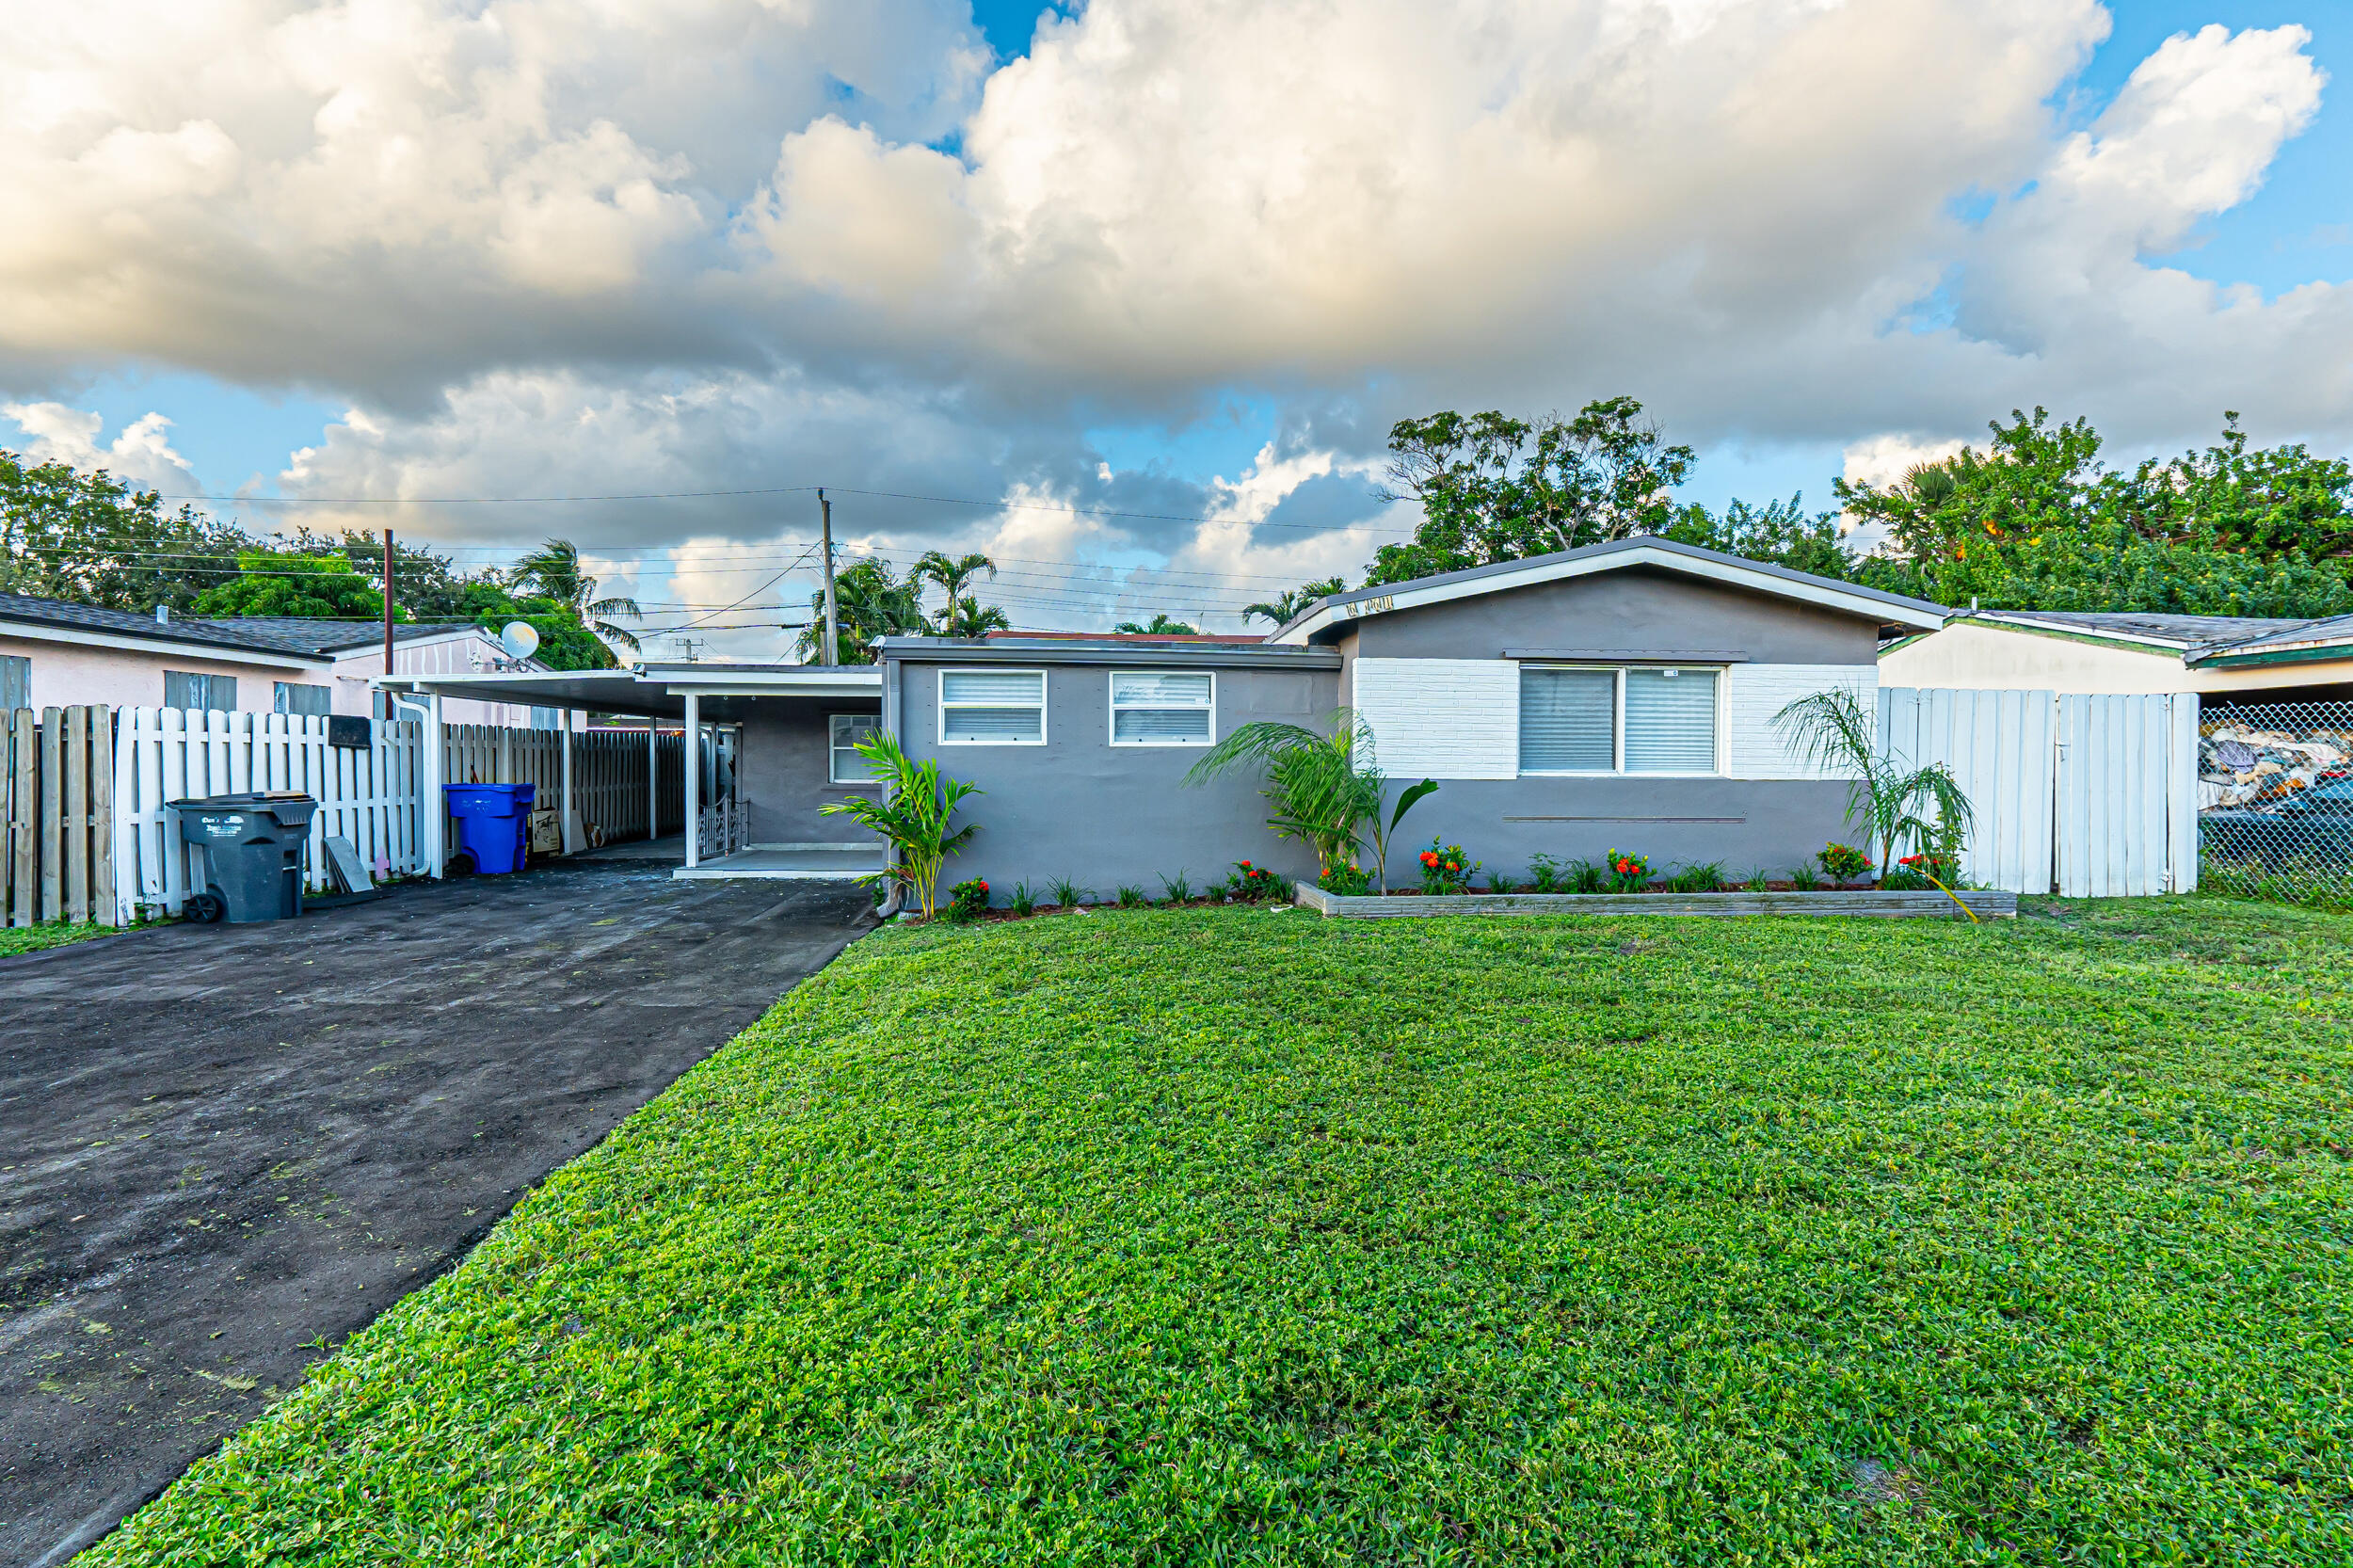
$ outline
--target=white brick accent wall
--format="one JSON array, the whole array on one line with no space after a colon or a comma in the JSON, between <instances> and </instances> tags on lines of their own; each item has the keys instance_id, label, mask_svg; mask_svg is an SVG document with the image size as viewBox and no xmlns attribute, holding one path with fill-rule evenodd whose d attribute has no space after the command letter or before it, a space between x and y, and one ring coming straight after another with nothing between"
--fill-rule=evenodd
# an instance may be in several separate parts
<instances>
[{"instance_id":1,"label":"white brick accent wall","mask_svg":"<svg viewBox=\"0 0 2353 1568\"><path fill-rule=\"evenodd\" d=\"M1771 721L1788 702L1840 685L1855 693L1866 714L1875 711L1879 672L1871 665L1738 664L1727 666L1723 695L1728 758L1725 771L1729 776L1760 779L1804 779L1836 776L1811 766L1801 750L1792 750Z\"/></svg>"},{"instance_id":2,"label":"white brick accent wall","mask_svg":"<svg viewBox=\"0 0 2353 1568\"><path fill-rule=\"evenodd\" d=\"M1379 764L1390 776L1407 779L1426 776L1442 779L1513 778L1518 774L1518 664L1513 661L1357 658L1352 664L1353 704L1373 729Z\"/></svg>"}]
</instances>

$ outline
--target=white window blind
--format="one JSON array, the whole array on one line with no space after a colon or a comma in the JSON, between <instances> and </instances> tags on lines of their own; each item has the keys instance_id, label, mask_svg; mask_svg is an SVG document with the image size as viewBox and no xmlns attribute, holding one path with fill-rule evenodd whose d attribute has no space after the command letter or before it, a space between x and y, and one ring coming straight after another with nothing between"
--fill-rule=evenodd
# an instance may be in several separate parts
<instances>
[{"instance_id":1,"label":"white window blind","mask_svg":"<svg viewBox=\"0 0 2353 1568\"><path fill-rule=\"evenodd\" d=\"M856 749L870 738L880 728L877 716L863 714L829 714L830 782L837 784L863 784L871 781L873 765Z\"/></svg>"},{"instance_id":2,"label":"white window blind","mask_svg":"<svg viewBox=\"0 0 2353 1568\"><path fill-rule=\"evenodd\" d=\"M1213 738L1214 676L1206 672L1114 672L1111 678L1112 726L1111 740L1113 744L1209 744Z\"/></svg>"},{"instance_id":3,"label":"white window blind","mask_svg":"<svg viewBox=\"0 0 2353 1568\"><path fill-rule=\"evenodd\" d=\"M1519 706L1520 767L1523 772L1609 772L1615 768L1616 676L1615 670L1523 668Z\"/></svg>"},{"instance_id":4,"label":"white window blind","mask_svg":"<svg viewBox=\"0 0 2353 1568\"><path fill-rule=\"evenodd\" d=\"M941 740L943 744L1044 744L1045 734L1045 674L1041 671L943 671L941 678Z\"/></svg>"},{"instance_id":5,"label":"white window blind","mask_svg":"<svg viewBox=\"0 0 2353 1568\"><path fill-rule=\"evenodd\" d=\"M274 683L273 712L281 714L322 716L331 713L331 690L326 686L305 683L280 681Z\"/></svg>"},{"instance_id":6,"label":"white window blind","mask_svg":"<svg viewBox=\"0 0 2353 1568\"><path fill-rule=\"evenodd\" d=\"M1717 677L1715 670L1637 668L1625 672L1625 770L1629 773L1712 773L1716 771Z\"/></svg>"}]
</instances>

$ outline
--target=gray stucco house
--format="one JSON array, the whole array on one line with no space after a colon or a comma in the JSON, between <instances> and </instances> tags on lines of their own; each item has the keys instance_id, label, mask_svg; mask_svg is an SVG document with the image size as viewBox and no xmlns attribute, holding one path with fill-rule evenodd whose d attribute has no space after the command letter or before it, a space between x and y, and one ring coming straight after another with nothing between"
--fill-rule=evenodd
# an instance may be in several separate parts
<instances>
[{"instance_id":1,"label":"gray stucco house","mask_svg":"<svg viewBox=\"0 0 2353 1568\"><path fill-rule=\"evenodd\" d=\"M877 666L643 664L629 671L430 677L399 682L422 693L559 704L723 731L689 805L711 799L729 830L707 848L690 832L680 876L853 876L881 869L882 848L824 806L872 788L855 744L878 725L896 732L907 753L982 787L960 814L979 829L943 880L984 876L998 894L1065 876L1105 897L1125 883L1157 894L1163 875L1219 881L1241 858L1305 878L1317 870L1305 847L1272 838L1257 779L1238 775L1193 788L1183 778L1207 749L1246 722L1274 718L1320 728L1351 706L1373 728L1380 763L1400 785L1429 776L1442 786L1406 823L1415 846L1393 846L1392 883L1412 879L1412 848L1439 833L1494 870L1520 876L1536 854L1598 858L1611 849L1643 853L1656 868L1704 861L1785 871L1852 830L1844 819L1847 781L1821 776L1776 734L1772 716L1794 698L1837 685L1872 699L1881 640L1943 627L1944 607L1647 537L1332 596L1263 639L1000 634L984 640L887 639Z\"/></svg>"},{"instance_id":2,"label":"gray stucco house","mask_svg":"<svg viewBox=\"0 0 2353 1568\"><path fill-rule=\"evenodd\" d=\"M1270 717L1320 726L1347 705L1372 726L1382 766L1394 779L1441 781L1403 830L1421 843L1439 833L1491 867L1521 875L1534 854L1598 857L1612 848L1647 854L1655 866L1713 860L1785 869L1845 836L1846 780L1819 776L1775 733L1771 717L1791 699L1838 684L1872 699L1881 639L1943 626L1944 607L1694 548L1644 537L1330 597L1258 643L1192 643L1107 638L889 639L883 646L882 717L910 753L985 790L966 808L979 830L948 877L984 876L998 891L1064 874L1100 892L1185 871L1198 885L1243 857L1311 877L1312 854L1269 835L1256 780L1239 776L1188 788L1182 778L1202 752L1239 725ZM1410 881L1411 853L1390 873Z\"/></svg>"}]
</instances>

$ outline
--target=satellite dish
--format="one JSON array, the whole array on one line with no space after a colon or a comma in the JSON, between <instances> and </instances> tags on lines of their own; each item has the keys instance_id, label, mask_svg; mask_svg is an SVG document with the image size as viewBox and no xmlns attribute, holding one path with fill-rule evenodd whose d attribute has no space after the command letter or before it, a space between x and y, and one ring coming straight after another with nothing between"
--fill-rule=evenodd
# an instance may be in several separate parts
<instances>
[{"instance_id":1,"label":"satellite dish","mask_svg":"<svg viewBox=\"0 0 2353 1568\"><path fill-rule=\"evenodd\" d=\"M516 620L506 624L500 633L499 643L511 659L521 660L531 657L539 645L539 636L536 630L526 622Z\"/></svg>"}]
</instances>

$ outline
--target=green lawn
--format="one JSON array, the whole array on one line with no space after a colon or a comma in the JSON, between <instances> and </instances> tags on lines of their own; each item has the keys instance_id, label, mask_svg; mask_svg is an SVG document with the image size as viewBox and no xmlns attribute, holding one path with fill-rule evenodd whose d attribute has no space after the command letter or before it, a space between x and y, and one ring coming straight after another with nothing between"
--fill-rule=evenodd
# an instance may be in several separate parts
<instances>
[{"instance_id":1,"label":"green lawn","mask_svg":"<svg viewBox=\"0 0 2353 1568\"><path fill-rule=\"evenodd\" d=\"M1345 923L1244 909L1102 914L872 936L524 1203L461 1269L398 1305L89 1557L88 1562L811 1562L2346 1563L2353 1550L2353 918L2191 900L2040 909L2015 923L1568 919Z\"/></svg>"},{"instance_id":2,"label":"green lawn","mask_svg":"<svg viewBox=\"0 0 2353 1568\"><path fill-rule=\"evenodd\" d=\"M117 928L88 923L77 924L56 921L24 927L0 927L0 957L37 952L88 939L118 934Z\"/></svg>"}]
</instances>

